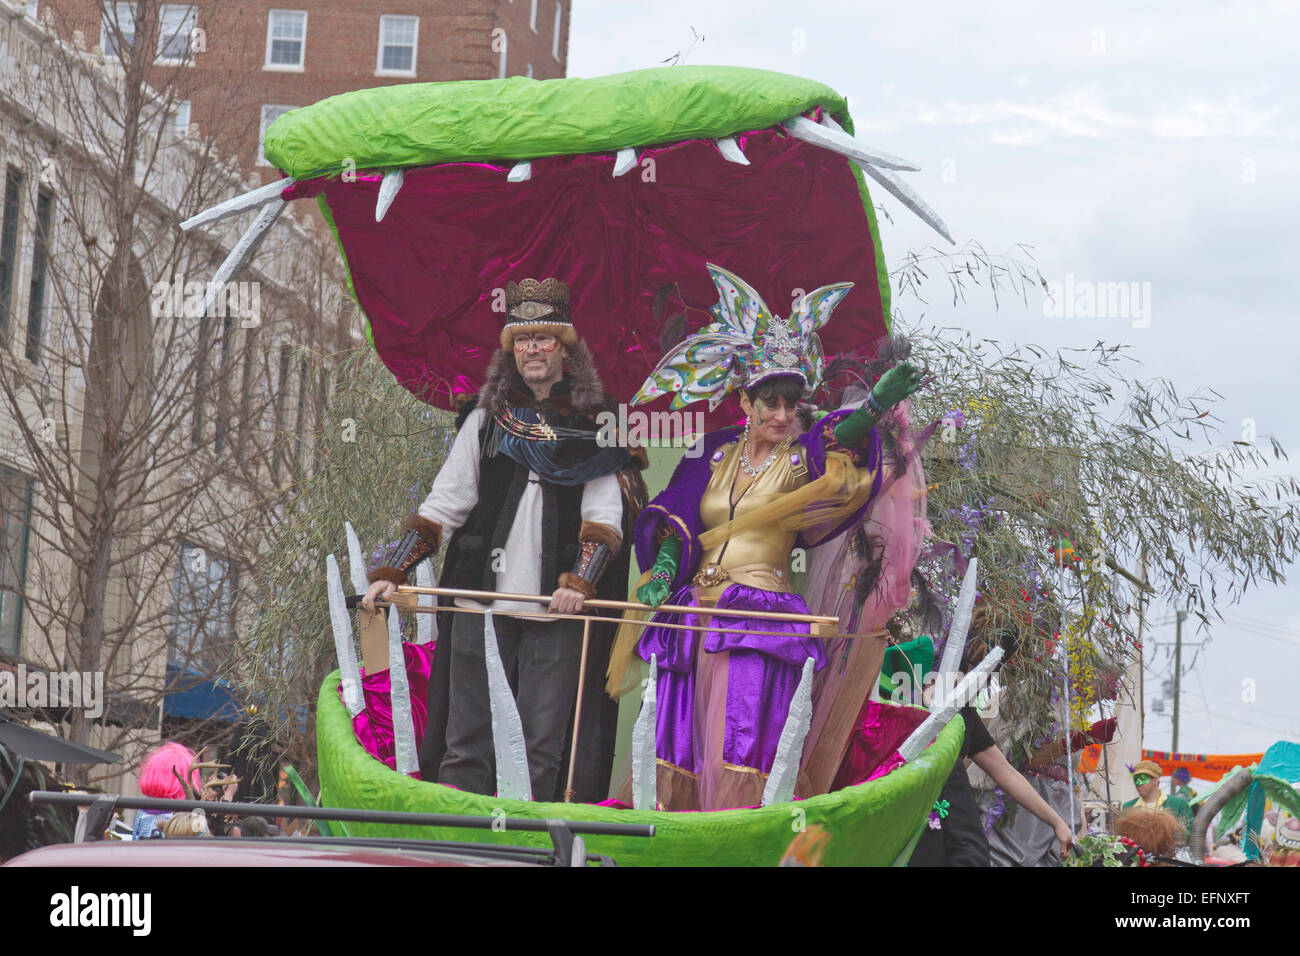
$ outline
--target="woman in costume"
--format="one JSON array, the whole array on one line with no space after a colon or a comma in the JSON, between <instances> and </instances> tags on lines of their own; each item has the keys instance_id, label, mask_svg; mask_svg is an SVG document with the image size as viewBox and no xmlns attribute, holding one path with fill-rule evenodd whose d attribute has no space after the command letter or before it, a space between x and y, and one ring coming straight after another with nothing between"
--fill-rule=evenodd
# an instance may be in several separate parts
<instances>
[{"instance_id":1,"label":"woman in costume","mask_svg":"<svg viewBox=\"0 0 1300 956\"><path fill-rule=\"evenodd\" d=\"M734 609L738 615L702 618L690 613L659 612L653 623L707 624L710 630L690 631L648 626L635 649L643 661L655 657L659 671L657 742L659 803L669 809L715 809L758 805L805 661L811 657L817 670L827 663L823 648L804 623L748 619L743 611L810 613L802 597L788 589L791 549L821 545L860 522L879 489L881 442L873 427L880 415L919 388L920 374L906 362L882 375L862 409L827 414L808 432L794 436L795 404L820 384L825 366L817 331L852 287L851 282L824 286L799 299L788 321L772 314L759 295L738 277L713 264L707 265L720 297L712 312L717 321L669 351L632 401L636 405L673 391L674 409L707 397L712 409L738 387L747 425L710 433L683 458L667 488L644 510L635 530L637 558L650 577L636 592L642 603ZM737 628L769 634L734 633Z\"/></svg>"}]
</instances>

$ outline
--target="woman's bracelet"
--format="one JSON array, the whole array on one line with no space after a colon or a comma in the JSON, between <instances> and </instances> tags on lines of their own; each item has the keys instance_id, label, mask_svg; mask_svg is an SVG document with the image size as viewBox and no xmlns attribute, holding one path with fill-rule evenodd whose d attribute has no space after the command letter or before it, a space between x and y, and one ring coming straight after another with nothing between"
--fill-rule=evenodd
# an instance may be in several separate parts
<instances>
[{"instance_id":1,"label":"woman's bracelet","mask_svg":"<svg viewBox=\"0 0 1300 956\"><path fill-rule=\"evenodd\" d=\"M883 416L886 410L878 401L874 395L874 390L868 393L866 401L867 406L878 416Z\"/></svg>"},{"instance_id":2,"label":"woman's bracelet","mask_svg":"<svg viewBox=\"0 0 1300 956\"><path fill-rule=\"evenodd\" d=\"M673 577L668 571L660 569L653 571L649 579L651 581L662 581L666 584L671 585Z\"/></svg>"}]
</instances>

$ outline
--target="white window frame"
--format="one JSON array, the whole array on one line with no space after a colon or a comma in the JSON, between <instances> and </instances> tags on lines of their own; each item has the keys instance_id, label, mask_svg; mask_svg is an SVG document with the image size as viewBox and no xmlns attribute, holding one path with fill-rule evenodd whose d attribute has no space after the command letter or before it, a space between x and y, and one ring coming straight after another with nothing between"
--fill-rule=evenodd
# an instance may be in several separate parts
<instances>
[{"instance_id":1,"label":"white window frame","mask_svg":"<svg viewBox=\"0 0 1300 956\"><path fill-rule=\"evenodd\" d=\"M552 56L558 63L559 59L560 35L562 21L563 5L562 0L557 0L553 32L552 52Z\"/></svg>"},{"instance_id":2,"label":"white window frame","mask_svg":"<svg viewBox=\"0 0 1300 956\"><path fill-rule=\"evenodd\" d=\"M263 104L261 107L259 127L258 153L256 165L261 166L271 166L264 154L264 136L267 129L272 122L285 112L300 108L296 106L283 104ZM281 110L275 117L267 119L268 110Z\"/></svg>"},{"instance_id":3,"label":"white window frame","mask_svg":"<svg viewBox=\"0 0 1300 956\"><path fill-rule=\"evenodd\" d=\"M121 59L117 50L109 52L110 24L107 18L109 11L105 6L101 11L100 47L106 57L114 59ZM131 31L131 47L136 44L136 27L134 19L134 5L129 2L114 2L113 9L117 19L117 25L120 32L122 27L122 9L126 10L130 17Z\"/></svg>"},{"instance_id":4,"label":"white window frame","mask_svg":"<svg viewBox=\"0 0 1300 956\"><path fill-rule=\"evenodd\" d=\"M417 73L419 26L419 16L409 15L380 15L380 22L375 76L415 77ZM405 44L385 44L384 31L384 21L407 20L414 21L413 41L410 45L411 51L411 69L405 70L385 69L383 63L385 46L405 46Z\"/></svg>"},{"instance_id":5,"label":"white window frame","mask_svg":"<svg viewBox=\"0 0 1300 956\"><path fill-rule=\"evenodd\" d=\"M176 102L173 120L173 125L179 134L183 135L187 135L191 120L191 101L188 99Z\"/></svg>"},{"instance_id":6,"label":"white window frame","mask_svg":"<svg viewBox=\"0 0 1300 956\"><path fill-rule=\"evenodd\" d=\"M191 43L193 31L197 24L198 7L193 4L162 4L159 8L157 41L155 63L175 65L183 64L194 65L194 56ZM165 33L165 19L169 11L184 10L185 14L182 23L185 39L185 53L183 57L168 57L163 55L169 37ZM179 31L171 36L178 37L183 34Z\"/></svg>"},{"instance_id":7,"label":"white window frame","mask_svg":"<svg viewBox=\"0 0 1300 956\"><path fill-rule=\"evenodd\" d=\"M530 28L535 34L538 32L537 23L538 0L530 0Z\"/></svg>"},{"instance_id":8,"label":"white window frame","mask_svg":"<svg viewBox=\"0 0 1300 956\"><path fill-rule=\"evenodd\" d=\"M533 64L529 61L526 66L525 76L529 78L533 78L534 74Z\"/></svg>"},{"instance_id":9,"label":"white window frame","mask_svg":"<svg viewBox=\"0 0 1300 956\"><path fill-rule=\"evenodd\" d=\"M39 7L38 0L25 0L24 7L25 13L34 20L38 20L38 11Z\"/></svg>"},{"instance_id":10,"label":"white window frame","mask_svg":"<svg viewBox=\"0 0 1300 956\"><path fill-rule=\"evenodd\" d=\"M265 52L263 69L268 71L291 72L305 72L305 50L308 25L308 11L279 8L273 8L267 10L267 24ZM296 14L301 16L302 30L300 55L298 64L285 64L273 63L271 59L273 38L272 31L276 14ZM278 38L283 40L288 38Z\"/></svg>"}]
</instances>

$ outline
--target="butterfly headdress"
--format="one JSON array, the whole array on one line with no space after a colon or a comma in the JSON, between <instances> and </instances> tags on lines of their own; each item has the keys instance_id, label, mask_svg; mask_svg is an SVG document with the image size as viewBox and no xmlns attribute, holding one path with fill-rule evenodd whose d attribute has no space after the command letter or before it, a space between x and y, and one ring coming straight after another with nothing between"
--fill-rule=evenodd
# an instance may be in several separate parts
<instances>
[{"instance_id":1,"label":"butterfly headdress","mask_svg":"<svg viewBox=\"0 0 1300 956\"><path fill-rule=\"evenodd\" d=\"M791 375L801 378L807 395L821 383L825 368L824 356L817 330L826 324L832 312L854 285L846 282L823 286L798 299L788 320L774 315L758 293L742 279L720 266L708 262L707 268L720 296L711 313L716 321L669 350L632 399L631 405L643 404L672 391L671 407L677 409L706 398L714 410L736 387L751 387L776 376Z\"/></svg>"}]
</instances>

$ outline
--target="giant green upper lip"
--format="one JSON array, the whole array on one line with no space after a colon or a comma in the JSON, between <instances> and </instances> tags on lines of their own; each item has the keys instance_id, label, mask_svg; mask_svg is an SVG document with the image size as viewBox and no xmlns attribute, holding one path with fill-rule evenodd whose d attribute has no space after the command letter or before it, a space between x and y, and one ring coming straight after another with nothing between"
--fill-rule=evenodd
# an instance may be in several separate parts
<instances>
[{"instance_id":1,"label":"giant green upper lip","mask_svg":"<svg viewBox=\"0 0 1300 956\"><path fill-rule=\"evenodd\" d=\"M296 180L344 171L457 162L521 160L613 150L701 138L715 138L772 126L821 105L852 132L844 98L823 83L769 71L742 67L686 66L656 68L596 78L568 78L539 81L526 78L407 84L353 91L286 113L269 126L263 139L267 160Z\"/></svg>"}]
</instances>

